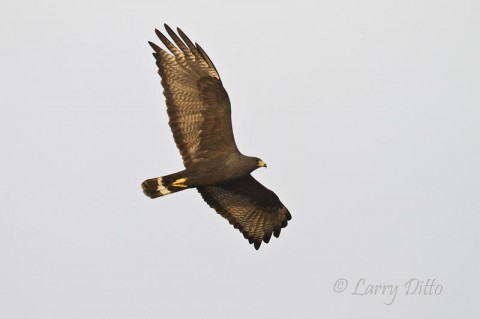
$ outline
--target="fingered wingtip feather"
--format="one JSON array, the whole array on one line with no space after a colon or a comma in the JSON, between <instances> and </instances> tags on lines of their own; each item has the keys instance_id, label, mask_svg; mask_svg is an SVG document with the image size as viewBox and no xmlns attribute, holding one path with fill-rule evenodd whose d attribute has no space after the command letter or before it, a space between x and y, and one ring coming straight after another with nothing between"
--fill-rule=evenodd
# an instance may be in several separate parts
<instances>
[{"instance_id":1,"label":"fingered wingtip feather","mask_svg":"<svg viewBox=\"0 0 480 319\"><path fill-rule=\"evenodd\" d=\"M274 231L273 235L277 238L279 237L281 232L281 228L279 227L278 227L274 229Z\"/></svg>"},{"instance_id":2,"label":"fingered wingtip feather","mask_svg":"<svg viewBox=\"0 0 480 319\"><path fill-rule=\"evenodd\" d=\"M190 54L190 51L188 47L182 41L176 33L167 25L165 25L165 28L168 34L172 39L178 47L183 53L183 54L188 55Z\"/></svg>"},{"instance_id":3,"label":"fingered wingtip feather","mask_svg":"<svg viewBox=\"0 0 480 319\"><path fill-rule=\"evenodd\" d=\"M186 43L188 47L197 58L202 58L201 54L198 52L196 47L186 34L179 28L177 28L178 33L185 43Z\"/></svg>"},{"instance_id":4,"label":"fingered wingtip feather","mask_svg":"<svg viewBox=\"0 0 480 319\"><path fill-rule=\"evenodd\" d=\"M164 37L163 36L163 34L157 29L155 29L155 34L160 38Z\"/></svg>"},{"instance_id":5,"label":"fingered wingtip feather","mask_svg":"<svg viewBox=\"0 0 480 319\"><path fill-rule=\"evenodd\" d=\"M160 47L154 43L150 41L148 41L149 44L155 52L158 52L160 49Z\"/></svg>"},{"instance_id":6,"label":"fingered wingtip feather","mask_svg":"<svg viewBox=\"0 0 480 319\"><path fill-rule=\"evenodd\" d=\"M269 242L271 238L272 234L273 233L270 232L266 233L263 239L263 240L265 243L269 243Z\"/></svg>"},{"instance_id":7,"label":"fingered wingtip feather","mask_svg":"<svg viewBox=\"0 0 480 319\"><path fill-rule=\"evenodd\" d=\"M173 32L172 28L170 28L165 22L164 27L165 29L168 33Z\"/></svg>"}]
</instances>

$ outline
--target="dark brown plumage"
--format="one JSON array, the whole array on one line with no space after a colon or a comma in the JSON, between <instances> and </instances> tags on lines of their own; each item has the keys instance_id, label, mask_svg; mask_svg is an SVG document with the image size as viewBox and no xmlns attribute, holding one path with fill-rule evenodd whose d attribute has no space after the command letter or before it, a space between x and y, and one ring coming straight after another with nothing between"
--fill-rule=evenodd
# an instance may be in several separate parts
<instances>
[{"instance_id":1,"label":"dark brown plumage","mask_svg":"<svg viewBox=\"0 0 480 319\"><path fill-rule=\"evenodd\" d=\"M152 199L189 188L197 188L205 201L236 228L258 249L263 241L268 243L272 234L278 238L281 228L285 227L292 216L276 195L253 178L250 173L257 168L267 166L260 158L245 156L240 153L235 142L232 129L230 101L215 67L205 51L197 44L193 44L187 36L178 28L178 35L165 24L165 28L175 45L157 29L156 34L170 53L150 42L162 81L169 119L174 139L183 159L185 170L170 175L146 180L142 184L143 192Z\"/></svg>"}]
</instances>

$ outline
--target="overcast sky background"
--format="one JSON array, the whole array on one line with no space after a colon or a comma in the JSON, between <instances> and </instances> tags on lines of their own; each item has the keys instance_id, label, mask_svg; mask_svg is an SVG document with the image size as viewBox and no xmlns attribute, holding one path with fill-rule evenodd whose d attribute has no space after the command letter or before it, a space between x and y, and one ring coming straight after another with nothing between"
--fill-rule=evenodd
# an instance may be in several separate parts
<instances>
[{"instance_id":1,"label":"overcast sky background","mask_svg":"<svg viewBox=\"0 0 480 319\"><path fill-rule=\"evenodd\" d=\"M479 317L479 293L480 135L480 5L478 1L154 1L88 1L2 1L0 15L0 177L0 318L472 318ZM139 184L145 179L182 170L182 162L170 132L159 76L147 40L157 41L153 28L162 28L164 23L181 27L194 42L200 43L216 64L232 102L234 132L241 152L263 158L269 165L253 175L277 193L294 217L280 237L256 251L228 222L212 211L194 189L152 201L142 194ZM414 278L443 286L440 295L406 295L405 282ZM357 293L370 284L398 285L397 295L391 306L392 295L352 296L360 279L365 278ZM349 280L344 293L334 293L334 285L340 277Z\"/></svg>"}]
</instances>

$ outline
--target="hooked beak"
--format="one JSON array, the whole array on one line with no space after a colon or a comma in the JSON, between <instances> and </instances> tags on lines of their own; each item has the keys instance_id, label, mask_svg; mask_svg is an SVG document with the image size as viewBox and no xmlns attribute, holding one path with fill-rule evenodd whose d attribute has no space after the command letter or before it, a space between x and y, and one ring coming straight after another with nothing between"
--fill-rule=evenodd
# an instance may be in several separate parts
<instances>
[{"instance_id":1,"label":"hooked beak","mask_svg":"<svg viewBox=\"0 0 480 319\"><path fill-rule=\"evenodd\" d=\"M266 169L267 165L264 161L260 160L258 163L258 167L265 167Z\"/></svg>"}]
</instances>

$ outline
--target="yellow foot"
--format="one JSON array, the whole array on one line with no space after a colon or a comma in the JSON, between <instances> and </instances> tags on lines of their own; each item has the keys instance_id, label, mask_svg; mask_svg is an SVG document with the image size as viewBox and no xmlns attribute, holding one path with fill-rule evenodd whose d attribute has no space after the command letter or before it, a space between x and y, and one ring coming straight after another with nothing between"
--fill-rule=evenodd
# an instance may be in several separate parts
<instances>
[{"instance_id":1,"label":"yellow foot","mask_svg":"<svg viewBox=\"0 0 480 319\"><path fill-rule=\"evenodd\" d=\"M187 188L188 186L183 183L188 179L186 178L181 178L176 180L171 184L171 185L175 187Z\"/></svg>"}]
</instances>

